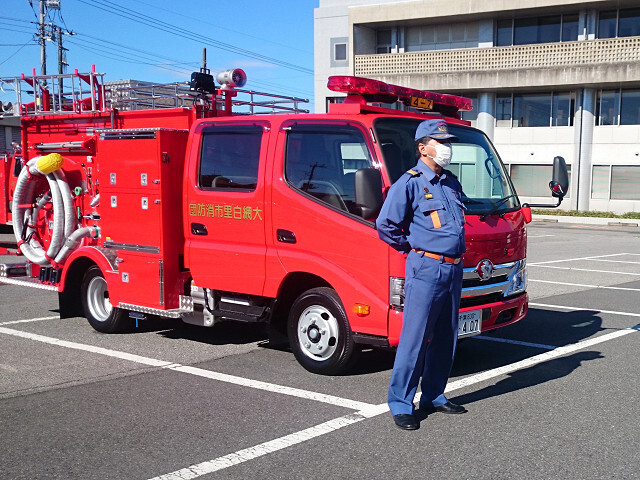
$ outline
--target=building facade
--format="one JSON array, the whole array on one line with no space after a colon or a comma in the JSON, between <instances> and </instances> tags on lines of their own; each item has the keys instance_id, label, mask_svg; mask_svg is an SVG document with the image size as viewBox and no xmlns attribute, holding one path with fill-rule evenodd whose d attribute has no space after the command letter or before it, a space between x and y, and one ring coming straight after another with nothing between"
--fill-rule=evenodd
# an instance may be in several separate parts
<instances>
[{"instance_id":1,"label":"building facade","mask_svg":"<svg viewBox=\"0 0 640 480\"><path fill-rule=\"evenodd\" d=\"M568 209L613 211L617 213L640 211L640 6L637 0L521 0L517 2L501 0L320 0L315 13L315 102L317 111L325 111L329 102L341 102L341 97L325 88L328 75L356 75L414 88L462 95L474 99L474 110L462 115L492 139L509 171L522 201L541 202L549 198L548 186L553 158L559 155L565 158L570 170L570 190L562 207Z\"/></svg>"}]
</instances>

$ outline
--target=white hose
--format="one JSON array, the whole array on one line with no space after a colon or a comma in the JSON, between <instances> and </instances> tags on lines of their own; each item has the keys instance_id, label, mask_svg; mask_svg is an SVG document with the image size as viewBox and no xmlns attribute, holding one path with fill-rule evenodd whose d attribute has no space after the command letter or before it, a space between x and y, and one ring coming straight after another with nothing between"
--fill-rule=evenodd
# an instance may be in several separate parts
<instances>
[{"instance_id":1,"label":"white hose","mask_svg":"<svg viewBox=\"0 0 640 480\"><path fill-rule=\"evenodd\" d=\"M14 193L12 208L12 213L14 220L14 234L22 252L30 262L43 266L51 266L51 260L58 257L65 242L78 227L70 189L63 171L59 169L44 175L37 167L37 162L41 157L35 157L28 162L19 175ZM50 245L46 252L34 233L36 229L28 225L35 225L38 219L39 212L47 202L50 197L53 205L53 225ZM34 179L44 176L49 184L50 192L46 194L31 208L34 199L35 189L38 182ZM66 252L63 258L66 258L70 252Z\"/></svg>"},{"instance_id":2,"label":"white hose","mask_svg":"<svg viewBox=\"0 0 640 480\"><path fill-rule=\"evenodd\" d=\"M100 232L98 227L83 227L85 228L80 228L74 231L66 240L63 247L55 258L55 263L62 264L76 247L80 244L80 241L84 238L93 235L95 239L98 237Z\"/></svg>"}]
</instances>

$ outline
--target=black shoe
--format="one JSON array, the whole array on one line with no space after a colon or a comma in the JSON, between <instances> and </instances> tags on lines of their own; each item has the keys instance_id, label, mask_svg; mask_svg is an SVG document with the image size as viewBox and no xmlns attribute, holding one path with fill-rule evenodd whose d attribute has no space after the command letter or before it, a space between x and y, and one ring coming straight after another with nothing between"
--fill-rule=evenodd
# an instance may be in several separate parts
<instances>
[{"instance_id":1,"label":"black shoe","mask_svg":"<svg viewBox=\"0 0 640 480\"><path fill-rule=\"evenodd\" d=\"M463 406L455 404L449 401L446 402L446 403L433 409L437 412L449 414L459 414L466 413L467 409Z\"/></svg>"},{"instance_id":2,"label":"black shoe","mask_svg":"<svg viewBox=\"0 0 640 480\"><path fill-rule=\"evenodd\" d=\"M396 426L404 430L415 430L419 428L419 425L414 416L409 414L398 414L393 416L394 421Z\"/></svg>"}]
</instances>

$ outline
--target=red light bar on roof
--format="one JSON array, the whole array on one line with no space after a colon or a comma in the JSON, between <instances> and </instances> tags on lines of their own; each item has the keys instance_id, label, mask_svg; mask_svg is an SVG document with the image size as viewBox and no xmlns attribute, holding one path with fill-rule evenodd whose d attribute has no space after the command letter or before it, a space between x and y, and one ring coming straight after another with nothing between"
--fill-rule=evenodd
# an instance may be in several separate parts
<instances>
[{"instance_id":1,"label":"red light bar on roof","mask_svg":"<svg viewBox=\"0 0 640 480\"><path fill-rule=\"evenodd\" d=\"M468 111L472 110L472 100L465 97L443 94L399 86L367 78L352 76L330 76L327 86L330 90L348 94L348 101L359 101L358 96L368 102L392 103L399 100L407 106L450 113L461 110Z\"/></svg>"}]
</instances>

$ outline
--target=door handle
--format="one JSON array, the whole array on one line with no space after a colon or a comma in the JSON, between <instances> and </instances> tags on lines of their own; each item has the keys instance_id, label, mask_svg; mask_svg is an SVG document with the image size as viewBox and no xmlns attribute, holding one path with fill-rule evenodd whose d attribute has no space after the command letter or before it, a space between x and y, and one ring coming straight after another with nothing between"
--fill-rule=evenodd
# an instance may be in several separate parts
<instances>
[{"instance_id":1,"label":"door handle","mask_svg":"<svg viewBox=\"0 0 640 480\"><path fill-rule=\"evenodd\" d=\"M199 235L204 236L208 235L207 227L203 224L197 223L191 223L191 231L193 235Z\"/></svg>"},{"instance_id":2,"label":"door handle","mask_svg":"<svg viewBox=\"0 0 640 480\"><path fill-rule=\"evenodd\" d=\"M297 240L294 233L290 231L282 229L277 229L277 238L278 242L286 243L295 244Z\"/></svg>"}]
</instances>

